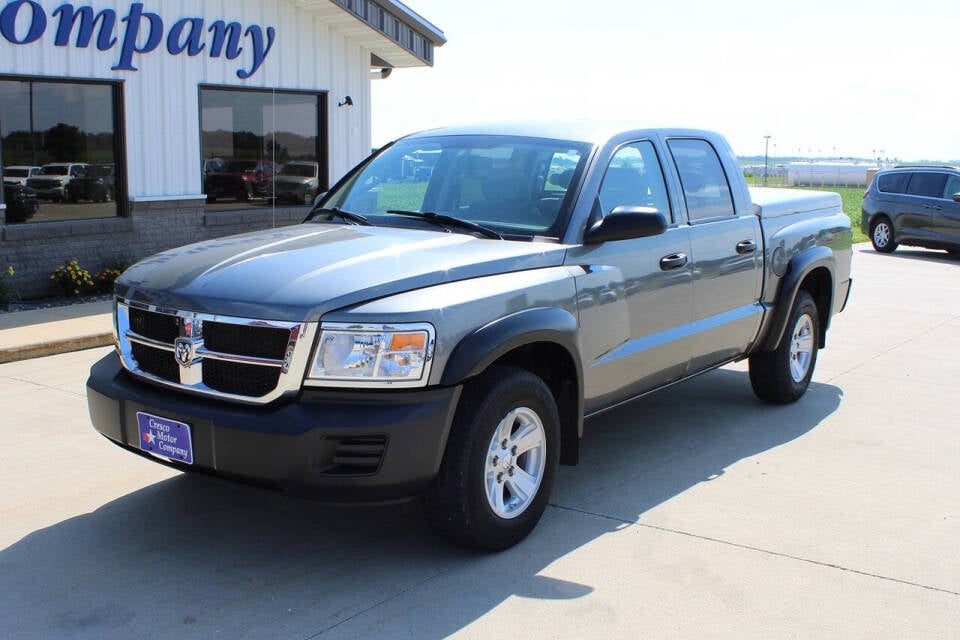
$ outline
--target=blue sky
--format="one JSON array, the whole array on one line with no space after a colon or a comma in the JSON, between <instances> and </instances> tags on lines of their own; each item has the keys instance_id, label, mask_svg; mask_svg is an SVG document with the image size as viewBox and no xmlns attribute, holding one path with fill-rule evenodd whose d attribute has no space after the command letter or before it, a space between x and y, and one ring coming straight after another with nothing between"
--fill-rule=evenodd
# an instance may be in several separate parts
<instances>
[{"instance_id":1,"label":"blue sky","mask_svg":"<svg viewBox=\"0 0 960 640\"><path fill-rule=\"evenodd\" d=\"M373 141L375 145L416 130L460 122L544 119L585 119L631 121L640 125L712 128L725 134L739 155L763 155L765 135L770 135L770 154L830 157L886 157L904 160L960 160L960 76L960 4L956 0L870 1L852 0L776 2L669 0L490 0L470 3L452 0L407 0L405 4L444 31L449 43L436 50L434 68L396 70L388 80L373 82Z\"/></svg>"}]
</instances>

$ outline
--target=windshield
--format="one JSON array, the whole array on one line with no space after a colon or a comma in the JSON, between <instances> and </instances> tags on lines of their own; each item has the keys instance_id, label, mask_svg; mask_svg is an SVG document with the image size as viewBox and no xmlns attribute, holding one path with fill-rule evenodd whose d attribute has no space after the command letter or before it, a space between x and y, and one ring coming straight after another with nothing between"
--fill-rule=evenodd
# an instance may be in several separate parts
<instances>
[{"instance_id":1,"label":"windshield","mask_svg":"<svg viewBox=\"0 0 960 640\"><path fill-rule=\"evenodd\" d=\"M281 168L280 174L288 176L308 177L311 178L317 176L317 165L297 164L288 164Z\"/></svg>"},{"instance_id":2,"label":"windshield","mask_svg":"<svg viewBox=\"0 0 960 640\"><path fill-rule=\"evenodd\" d=\"M325 201L323 206L336 207L366 216L376 224L410 224L396 221L390 210L429 212L450 216L485 226L507 236L559 237L570 206L569 187L583 170L590 146L586 143L512 136L467 135L420 138L400 141L377 156Z\"/></svg>"},{"instance_id":3,"label":"windshield","mask_svg":"<svg viewBox=\"0 0 960 640\"><path fill-rule=\"evenodd\" d=\"M42 167L39 174L48 175L68 175L68 167L65 165L47 165Z\"/></svg>"},{"instance_id":4,"label":"windshield","mask_svg":"<svg viewBox=\"0 0 960 640\"><path fill-rule=\"evenodd\" d=\"M9 168L4 170L4 173L9 177L28 177L28 170L24 169L19 169Z\"/></svg>"}]
</instances>

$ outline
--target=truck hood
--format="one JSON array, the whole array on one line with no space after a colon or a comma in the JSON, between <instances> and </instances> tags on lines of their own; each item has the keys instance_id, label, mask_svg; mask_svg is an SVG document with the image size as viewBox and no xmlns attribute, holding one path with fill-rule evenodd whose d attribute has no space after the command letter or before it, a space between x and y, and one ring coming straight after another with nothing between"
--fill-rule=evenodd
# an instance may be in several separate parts
<instances>
[{"instance_id":1,"label":"truck hood","mask_svg":"<svg viewBox=\"0 0 960 640\"><path fill-rule=\"evenodd\" d=\"M482 239L462 234L394 228L312 223L206 241L163 252L131 266L115 283L119 297L161 307L205 313L282 321L317 321L324 313L370 300L428 286L491 275L561 265L566 248L557 244Z\"/></svg>"}]
</instances>

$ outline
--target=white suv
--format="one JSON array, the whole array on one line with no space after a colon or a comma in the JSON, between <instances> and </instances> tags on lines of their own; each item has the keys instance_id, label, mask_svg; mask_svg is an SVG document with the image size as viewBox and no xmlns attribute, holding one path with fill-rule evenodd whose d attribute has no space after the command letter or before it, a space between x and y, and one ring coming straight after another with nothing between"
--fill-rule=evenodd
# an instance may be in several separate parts
<instances>
[{"instance_id":1,"label":"white suv","mask_svg":"<svg viewBox=\"0 0 960 640\"><path fill-rule=\"evenodd\" d=\"M38 198L60 201L65 199L65 187L74 177L83 177L86 173L87 163L51 163L43 166L37 175L27 179L26 186L35 190Z\"/></svg>"},{"instance_id":2,"label":"white suv","mask_svg":"<svg viewBox=\"0 0 960 640\"><path fill-rule=\"evenodd\" d=\"M3 182L6 184L19 184L25 186L27 179L39 174L41 168L36 166L23 166L18 165L3 167Z\"/></svg>"}]
</instances>

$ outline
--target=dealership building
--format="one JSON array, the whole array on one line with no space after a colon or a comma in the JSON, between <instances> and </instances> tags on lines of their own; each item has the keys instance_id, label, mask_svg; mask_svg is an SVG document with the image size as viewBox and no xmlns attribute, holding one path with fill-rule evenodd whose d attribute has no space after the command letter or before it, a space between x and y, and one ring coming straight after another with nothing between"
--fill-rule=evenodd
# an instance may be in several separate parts
<instances>
[{"instance_id":1,"label":"dealership building","mask_svg":"<svg viewBox=\"0 0 960 640\"><path fill-rule=\"evenodd\" d=\"M0 165L5 183L0 209L0 268L15 267L14 285L24 297L51 294L49 276L57 266L74 259L93 272L113 262L141 258L164 249L208 238L295 223L303 219L310 201L371 152L371 82L386 78L394 67L432 66L435 48L445 43L443 32L396 0L146 0L139 2L112 0L0 0Z\"/></svg>"}]
</instances>

